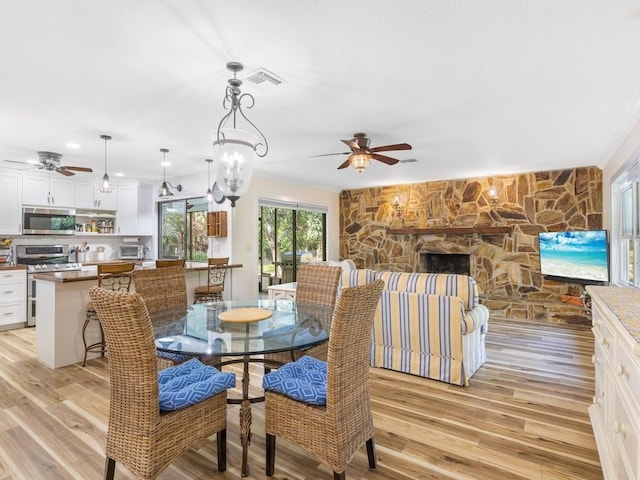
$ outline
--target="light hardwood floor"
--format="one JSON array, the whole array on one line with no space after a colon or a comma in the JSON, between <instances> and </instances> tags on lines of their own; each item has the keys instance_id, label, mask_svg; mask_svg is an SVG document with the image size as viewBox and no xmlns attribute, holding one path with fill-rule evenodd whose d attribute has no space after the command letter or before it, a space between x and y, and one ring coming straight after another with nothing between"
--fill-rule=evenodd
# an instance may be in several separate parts
<instances>
[{"instance_id":1,"label":"light hardwood floor","mask_svg":"<svg viewBox=\"0 0 640 480\"><path fill-rule=\"evenodd\" d=\"M357 453L347 471L347 479L394 480L458 479L602 479L602 474L587 411L594 391L594 371L591 363L593 336L587 327L541 325L491 318L487 339L488 361L472 378L470 387L458 387L382 369L370 369L378 464L377 471L368 471L364 447ZM87 367L73 366L52 370L40 364L35 357L33 328L0 333L0 479L102 479L104 463L103 449L108 415L108 363L100 359L89 361ZM223 474L216 473L215 436L182 456L161 475L159 479L240 479L237 406L228 406L228 470ZM278 440L274 480L332 479L331 471L308 454L283 440ZM263 404L255 404L253 411L253 436L249 451L250 479L264 479L264 453ZM260 385L261 368L257 364L253 370L252 385ZM124 468L117 468L116 479L133 478Z\"/></svg>"}]
</instances>

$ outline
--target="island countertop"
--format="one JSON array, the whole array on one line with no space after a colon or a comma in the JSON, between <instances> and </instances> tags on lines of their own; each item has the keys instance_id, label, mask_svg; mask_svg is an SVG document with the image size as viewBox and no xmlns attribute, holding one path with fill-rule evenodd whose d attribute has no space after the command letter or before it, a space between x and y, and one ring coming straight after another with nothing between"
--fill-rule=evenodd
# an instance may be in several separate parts
<instances>
[{"instance_id":1,"label":"island countertop","mask_svg":"<svg viewBox=\"0 0 640 480\"><path fill-rule=\"evenodd\" d=\"M612 286L587 286L587 292L601 300L619 320L636 342L640 342L640 290L632 288L624 288Z\"/></svg>"},{"instance_id":2,"label":"island countertop","mask_svg":"<svg viewBox=\"0 0 640 480\"><path fill-rule=\"evenodd\" d=\"M34 279L62 283L89 281L94 281L98 279L97 269L92 269L90 270L68 271L61 272L39 273L34 275ZM203 262L188 262L185 266L185 272L198 271L206 271L208 268L207 264ZM243 266L242 264L229 264L227 268L239 268Z\"/></svg>"}]
</instances>

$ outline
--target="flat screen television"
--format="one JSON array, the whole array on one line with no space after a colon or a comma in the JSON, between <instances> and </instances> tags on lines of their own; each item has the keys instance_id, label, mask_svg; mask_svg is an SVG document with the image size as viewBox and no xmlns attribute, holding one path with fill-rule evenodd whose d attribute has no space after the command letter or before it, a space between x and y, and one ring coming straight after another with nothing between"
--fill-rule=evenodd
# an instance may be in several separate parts
<instances>
[{"instance_id":1,"label":"flat screen television","mask_svg":"<svg viewBox=\"0 0 640 480\"><path fill-rule=\"evenodd\" d=\"M582 231L539 232L539 245L541 274L546 278L584 284L603 284L609 281L609 259L607 230L586 230Z\"/></svg>"}]
</instances>

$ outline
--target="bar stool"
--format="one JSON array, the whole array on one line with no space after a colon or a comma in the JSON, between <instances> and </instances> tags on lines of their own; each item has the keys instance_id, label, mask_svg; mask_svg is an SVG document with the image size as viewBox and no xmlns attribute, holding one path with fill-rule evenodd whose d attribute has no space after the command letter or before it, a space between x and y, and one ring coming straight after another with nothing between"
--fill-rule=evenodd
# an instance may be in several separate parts
<instances>
[{"instance_id":1,"label":"bar stool","mask_svg":"<svg viewBox=\"0 0 640 480\"><path fill-rule=\"evenodd\" d=\"M194 303L199 303L213 301L220 301L223 299L222 294L223 293L225 280L229 257L222 257L218 258L208 258L208 281L207 285L198 286L194 290Z\"/></svg>"},{"instance_id":2,"label":"bar stool","mask_svg":"<svg viewBox=\"0 0 640 480\"><path fill-rule=\"evenodd\" d=\"M98 278L98 286L102 288L114 291L125 292L129 291L132 279L132 275L135 265L132 261L127 263L99 264L97 268ZM82 330L83 341L85 349L82 366L85 366L87 358L88 352L100 353L103 358L106 351L106 346L103 330L96 312L91 302L88 303L86 311L86 318ZM87 344L86 332L88 325L96 320L100 328L100 340L91 344Z\"/></svg>"},{"instance_id":3,"label":"bar stool","mask_svg":"<svg viewBox=\"0 0 640 480\"><path fill-rule=\"evenodd\" d=\"M185 259L158 259L155 263L156 268L162 268L175 266L179 266L184 267L185 265Z\"/></svg>"}]
</instances>

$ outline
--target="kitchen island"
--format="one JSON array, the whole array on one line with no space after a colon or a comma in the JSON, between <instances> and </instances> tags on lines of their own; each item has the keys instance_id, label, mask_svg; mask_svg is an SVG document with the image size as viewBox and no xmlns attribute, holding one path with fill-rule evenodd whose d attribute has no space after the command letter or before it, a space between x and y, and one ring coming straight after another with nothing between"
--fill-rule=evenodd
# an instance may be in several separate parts
<instances>
[{"instance_id":1,"label":"kitchen island","mask_svg":"<svg viewBox=\"0 0 640 480\"><path fill-rule=\"evenodd\" d=\"M40 361L50 367L55 368L82 362L84 355L84 346L82 336L82 329L86 314L86 307L89 301L88 289L97 283L97 270L84 270L36 274L37 303L36 352ZM188 302L193 303L193 291L196 286L207 284L207 263L187 262L185 269ZM233 269L242 267L242 264L230 264L225 283L224 299L232 299L231 285ZM96 321L87 329L87 342L92 343L100 339L100 331ZM98 353L90 353L88 358L97 357ZM135 291L132 283L131 291Z\"/></svg>"}]
</instances>

